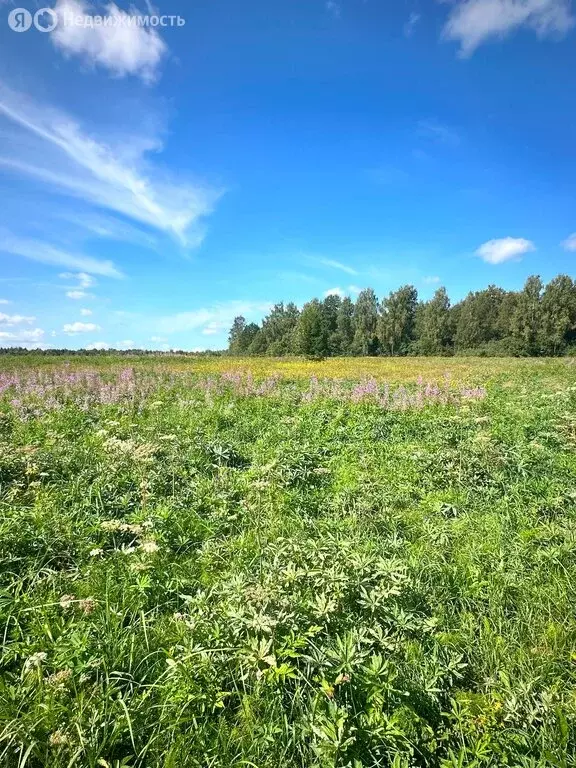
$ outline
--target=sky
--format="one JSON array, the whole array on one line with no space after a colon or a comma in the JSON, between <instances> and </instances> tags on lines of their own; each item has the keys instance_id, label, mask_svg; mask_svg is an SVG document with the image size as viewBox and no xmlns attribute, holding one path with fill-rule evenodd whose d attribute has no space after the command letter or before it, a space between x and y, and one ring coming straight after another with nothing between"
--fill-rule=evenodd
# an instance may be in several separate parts
<instances>
[{"instance_id":1,"label":"sky","mask_svg":"<svg viewBox=\"0 0 576 768\"><path fill-rule=\"evenodd\" d=\"M576 256L576 175L575 130L576 10L565 0L158 0L99 4L85 0L58 0L47 12L41 0L0 0L0 346L180 349L224 349L233 317L240 314L258 323L276 301L303 302L332 293L354 297L368 285L380 296L410 282L425 300L444 284L453 302L491 283L518 290L530 273L547 281L560 272L573 275Z\"/></svg>"}]
</instances>

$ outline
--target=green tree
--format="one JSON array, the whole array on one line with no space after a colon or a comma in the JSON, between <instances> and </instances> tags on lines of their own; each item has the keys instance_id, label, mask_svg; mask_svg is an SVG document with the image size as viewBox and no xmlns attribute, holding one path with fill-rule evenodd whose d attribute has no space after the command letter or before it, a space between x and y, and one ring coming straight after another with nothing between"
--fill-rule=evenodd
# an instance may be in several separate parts
<instances>
[{"instance_id":1,"label":"green tree","mask_svg":"<svg viewBox=\"0 0 576 768\"><path fill-rule=\"evenodd\" d=\"M328 342L329 336L322 305L318 299L314 299L306 304L305 304L300 315L296 331L297 349L299 353L307 356L322 357L326 356L329 351Z\"/></svg>"},{"instance_id":2,"label":"green tree","mask_svg":"<svg viewBox=\"0 0 576 768\"><path fill-rule=\"evenodd\" d=\"M228 337L228 351L234 355L239 354L243 351L241 347L242 343L242 335L246 327L246 319L242 316L238 316L234 318Z\"/></svg>"},{"instance_id":3,"label":"green tree","mask_svg":"<svg viewBox=\"0 0 576 768\"><path fill-rule=\"evenodd\" d=\"M378 348L377 328L378 316L378 304L376 296L374 292L370 287L361 291L357 299L354 309L353 321L354 329L354 334L352 346L352 353L358 355L372 355L377 354Z\"/></svg>"},{"instance_id":4,"label":"green tree","mask_svg":"<svg viewBox=\"0 0 576 768\"><path fill-rule=\"evenodd\" d=\"M409 352L414 336L414 331L417 301L417 292L414 286L406 285L394 292L390 293L388 297L382 301L378 328L381 347L388 355L404 355Z\"/></svg>"},{"instance_id":5,"label":"green tree","mask_svg":"<svg viewBox=\"0 0 576 768\"><path fill-rule=\"evenodd\" d=\"M541 347L546 354L556 355L562 352L573 339L573 335L576 328L576 285L568 275L557 275L546 287L542 295L541 304Z\"/></svg>"},{"instance_id":6,"label":"green tree","mask_svg":"<svg viewBox=\"0 0 576 768\"><path fill-rule=\"evenodd\" d=\"M518 294L516 307L511 319L512 338L516 340L522 354L535 355L539 353L542 339L541 328L542 315L541 306L542 291L543 285L539 276L529 276L522 291Z\"/></svg>"},{"instance_id":7,"label":"green tree","mask_svg":"<svg viewBox=\"0 0 576 768\"><path fill-rule=\"evenodd\" d=\"M502 289L490 284L486 290L469 293L465 299L461 302L456 313L457 321L455 335L455 345L458 350L462 351L478 349L489 343L501 339L501 334L498 321L501 306L506 292Z\"/></svg>"},{"instance_id":8,"label":"green tree","mask_svg":"<svg viewBox=\"0 0 576 768\"><path fill-rule=\"evenodd\" d=\"M337 332L339 348L337 353L343 355L348 355L352 354L352 349L354 337L354 304L349 297L345 297L342 301L338 309L336 322L337 326Z\"/></svg>"},{"instance_id":9,"label":"green tree","mask_svg":"<svg viewBox=\"0 0 576 768\"><path fill-rule=\"evenodd\" d=\"M440 286L436 291L432 299L419 305L417 313L416 327L417 347L419 353L425 355L442 355L449 351L452 345L452 325L450 311L450 301L445 288Z\"/></svg>"}]
</instances>

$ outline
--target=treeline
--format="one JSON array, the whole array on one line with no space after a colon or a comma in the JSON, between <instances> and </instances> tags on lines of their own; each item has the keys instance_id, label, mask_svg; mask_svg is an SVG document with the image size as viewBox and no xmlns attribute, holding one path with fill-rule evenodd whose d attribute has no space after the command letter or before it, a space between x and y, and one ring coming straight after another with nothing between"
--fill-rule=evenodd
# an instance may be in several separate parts
<instances>
[{"instance_id":1,"label":"treeline","mask_svg":"<svg viewBox=\"0 0 576 768\"><path fill-rule=\"evenodd\" d=\"M160 350L141 349L137 348L124 350L120 350L112 348L100 349L85 349L49 348L43 349L37 348L15 347L0 347L0 355L19 355L23 356L30 355L60 356L71 357L78 356L105 357L116 356L120 357L141 356L174 356L176 355L194 357L219 356L226 354L222 351L214 351L208 350L200 352L173 349L168 351Z\"/></svg>"},{"instance_id":2,"label":"treeline","mask_svg":"<svg viewBox=\"0 0 576 768\"><path fill-rule=\"evenodd\" d=\"M419 301L416 288L411 285L403 286L379 301L371 287L361 291L354 303L349 297L329 295L322 300L313 299L300 309L293 303L277 303L260 325L249 323L241 315L235 318L229 334L229 354L281 356L295 354L317 357L345 355L451 355L556 356L576 351L576 284L568 275L558 275L545 286L538 275L529 277L521 291L507 291L494 285L480 291L470 293L461 301L452 306L444 286L439 288L429 301Z\"/></svg>"}]
</instances>

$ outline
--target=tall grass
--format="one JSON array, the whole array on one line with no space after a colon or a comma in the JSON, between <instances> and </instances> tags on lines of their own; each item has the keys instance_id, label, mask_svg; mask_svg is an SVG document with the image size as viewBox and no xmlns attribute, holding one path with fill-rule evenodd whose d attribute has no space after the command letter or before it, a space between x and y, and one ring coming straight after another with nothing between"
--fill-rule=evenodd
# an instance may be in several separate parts
<instances>
[{"instance_id":1,"label":"tall grass","mask_svg":"<svg viewBox=\"0 0 576 768\"><path fill-rule=\"evenodd\" d=\"M562 361L466 361L466 370L438 360L418 372L413 361L372 361L339 362L296 373L267 361L247 380L247 362L226 369L213 360L194 368L135 361L130 374L107 364L88 374L79 364L36 371L20 363L6 369L0 411L0 622L3 644L0 684L0 766L43 766L314 767L423 766L574 766L576 762L576 505L576 369Z\"/></svg>"}]
</instances>

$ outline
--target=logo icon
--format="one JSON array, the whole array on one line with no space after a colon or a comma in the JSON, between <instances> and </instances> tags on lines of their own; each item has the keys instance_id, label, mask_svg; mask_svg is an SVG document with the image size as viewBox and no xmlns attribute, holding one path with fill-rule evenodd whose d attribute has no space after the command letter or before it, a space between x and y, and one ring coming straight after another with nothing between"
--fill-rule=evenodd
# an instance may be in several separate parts
<instances>
[{"instance_id":1,"label":"logo icon","mask_svg":"<svg viewBox=\"0 0 576 768\"><path fill-rule=\"evenodd\" d=\"M11 11L8 16L8 24L11 29L16 32L24 32L30 29L32 22L32 14L27 9L17 8Z\"/></svg>"},{"instance_id":2,"label":"logo icon","mask_svg":"<svg viewBox=\"0 0 576 768\"><path fill-rule=\"evenodd\" d=\"M50 32L54 30L58 23L58 17L55 11L51 8L45 7L35 12L34 17L34 25L39 32Z\"/></svg>"}]
</instances>

